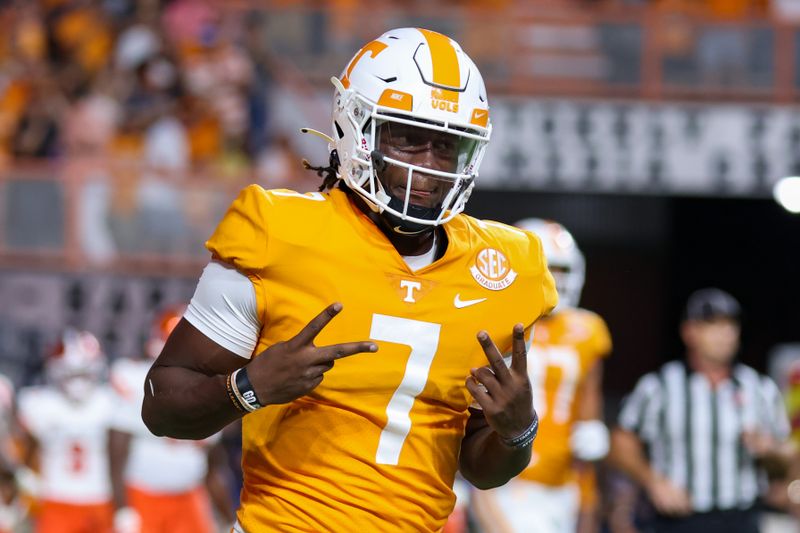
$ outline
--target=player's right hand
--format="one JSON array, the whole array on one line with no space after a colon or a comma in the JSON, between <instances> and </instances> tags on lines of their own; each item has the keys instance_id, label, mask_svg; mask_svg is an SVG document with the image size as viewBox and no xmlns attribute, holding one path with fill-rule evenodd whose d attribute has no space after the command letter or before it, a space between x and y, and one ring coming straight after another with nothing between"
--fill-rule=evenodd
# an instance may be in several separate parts
<instances>
[{"instance_id":1,"label":"player's right hand","mask_svg":"<svg viewBox=\"0 0 800 533\"><path fill-rule=\"evenodd\" d=\"M296 335L288 341L277 343L259 354L247 367L247 374L261 405L282 404L290 402L309 393L321 383L325 372L331 369L337 359L360 353L377 352L378 345L371 341L350 342L324 346L315 346L314 340L328 323L342 310L342 304L337 302L330 305L312 320Z\"/></svg>"}]
</instances>

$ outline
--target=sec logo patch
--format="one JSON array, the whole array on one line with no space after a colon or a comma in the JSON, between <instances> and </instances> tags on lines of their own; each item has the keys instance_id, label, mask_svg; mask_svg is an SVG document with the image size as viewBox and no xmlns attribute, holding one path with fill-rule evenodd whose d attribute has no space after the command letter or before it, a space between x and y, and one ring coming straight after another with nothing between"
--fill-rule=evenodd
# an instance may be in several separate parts
<instances>
[{"instance_id":1,"label":"sec logo patch","mask_svg":"<svg viewBox=\"0 0 800 533\"><path fill-rule=\"evenodd\" d=\"M499 250L492 248L485 248L478 253L476 257L475 264L469 269L473 277L481 286L494 291L505 289L513 283L517 276L506 256Z\"/></svg>"}]
</instances>

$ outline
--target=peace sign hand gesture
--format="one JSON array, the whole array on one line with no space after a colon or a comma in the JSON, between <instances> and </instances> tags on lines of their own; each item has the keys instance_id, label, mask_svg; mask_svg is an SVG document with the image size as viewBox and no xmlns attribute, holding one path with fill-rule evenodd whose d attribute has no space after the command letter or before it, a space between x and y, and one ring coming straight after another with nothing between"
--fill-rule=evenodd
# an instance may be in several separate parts
<instances>
[{"instance_id":1,"label":"peace sign hand gesture","mask_svg":"<svg viewBox=\"0 0 800 533\"><path fill-rule=\"evenodd\" d=\"M512 439L522 434L531 426L535 417L530 380L527 371L527 350L524 337L524 328L522 324L515 324L512 336L512 359L510 367L506 365L500 352L486 331L480 331L477 336L479 342L484 351L489 362L489 366L472 369L471 374L466 381L466 386L483 410L484 415L489 426L504 439Z\"/></svg>"},{"instance_id":2,"label":"peace sign hand gesture","mask_svg":"<svg viewBox=\"0 0 800 533\"><path fill-rule=\"evenodd\" d=\"M337 302L330 305L312 320L296 335L287 341L274 344L256 357L247 367L248 376L257 396L258 401L262 406L287 403L308 394L322 382L325 373L332 368L336 360L359 353L376 352L378 347L374 342L366 341L350 342L318 347L314 344L314 340L324 328L342 309L342 304Z\"/></svg>"}]
</instances>

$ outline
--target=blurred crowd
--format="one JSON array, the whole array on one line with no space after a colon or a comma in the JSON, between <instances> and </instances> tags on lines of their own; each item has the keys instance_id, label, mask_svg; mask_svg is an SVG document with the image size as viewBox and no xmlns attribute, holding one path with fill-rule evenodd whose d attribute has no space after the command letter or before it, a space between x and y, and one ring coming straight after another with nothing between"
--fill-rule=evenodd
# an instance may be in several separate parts
<instances>
[{"instance_id":1,"label":"blurred crowd","mask_svg":"<svg viewBox=\"0 0 800 533\"><path fill-rule=\"evenodd\" d=\"M214 178L238 175L255 166L266 172L283 173L293 147L271 125L270 93L276 68L267 34L267 9L258 9L259 2L245 3L245 8L231 9L224 4L205 0L4 0L0 6L0 94L0 170L12 160L74 156L105 156L120 161L135 161L170 171L202 168L213 170ZM792 22L800 11L797 0L659 0L651 3L639 0L562 0L553 4L567 7L652 4L669 14L698 16L716 22L744 21L773 16ZM713 67L728 61L740 70L745 47L753 44L738 29L703 30L698 44L685 18L666 18L659 45L667 57L684 57L687 48L699 47L696 59ZM298 6L330 9L325 16L308 10L304 36L321 55L350 43L345 37L359 23L357 3L347 0L332 0L325 2L264 2L263 6L274 9ZM476 0L456 5L495 10L526 6L516 0ZM373 5L410 16L418 2L386 0ZM453 2L444 2L440 7L452 6Z\"/></svg>"},{"instance_id":2,"label":"blurred crowd","mask_svg":"<svg viewBox=\"0 0 800 533\"><path fill-rule=\"evenodd\" d=\"M201 165L214 165L217 173L234 172L258 157L268 137L267 98L270 84L267 58L259 42L260 17L222 12L217 3L192 0L161 2L157 0L39 0L0 2L0 106L0 160L100 155L145 162L172 170Z\"/></svg>"},{"instance_id":3,"label":"blurred crowd","mask_svg":"<svg viewBox=\"0 0 800 533\"><path fill-rule=\"evenodd\" d=\"M101 154L151 163L173 169L199 165L214 165L218 173L234 173L263 156L271 135L268 101L272 67L265 34L265 13L257 10L226 9L224 4L202 0L5 0L0 6L0 106L0 165L14 159ZM774 14L792 20L798 10L796 0L661 0L652 3L668 12L690 13L721 21L749 20ZM310 3L317 7L333 7L331 20L324 22L333 34L345 32L356 22L349 16L336 17L337 11L347 15L357 4L347 0ZM512 0L475 0L467 6L500 9L518 5ZM680 23L664 36L666 48L680 47L684 41ZM643 4L648 2L627 0L563 1L567 5ZM414 6L415 2L385 1L383 7ZM293 2L279 2L287 7Z\"/></svg>"}]
</instances>

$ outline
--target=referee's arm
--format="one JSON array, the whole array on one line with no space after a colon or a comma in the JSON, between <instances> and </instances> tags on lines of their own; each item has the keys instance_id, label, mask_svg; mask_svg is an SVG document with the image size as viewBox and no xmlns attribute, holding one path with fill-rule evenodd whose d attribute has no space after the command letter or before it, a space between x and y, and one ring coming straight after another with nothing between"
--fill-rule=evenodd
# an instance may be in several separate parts
<instances>
[{"instance_id":1,"label":"referee's arm","mask_svg":"<svg viewBox=\"0 0 800 533\"><path fill-rule=\"evenodd\" d=\"M691 500L685 490L676 486L668 479L658 474L651 466L645 453L641 435L647 426L653 427L648 423L648 416L652 416L649 407L662 400L660 396L662 392L658 377L652 373L641 378L633 392L625 401L619 416L618 424L611 433L611 447L608 459L610 464L624 473L646 491L651 501L659 513L667 515L685 515L692 512ZM651 434L650 439L658 436Z\"/></svg>"},{"instance_id":2,"label":"referee's arm","mask_svg":"<svg viewBox=\"0 0 800 533\"><path fill-rule=\"evenodd\" d=\"M655 475L645 455L642 442L636 433L617 426L611 432L611 446L608 459L611 465L625 473L628 477L642 487L647 489L653 483Z\"/></svg>"}]
</instances>

